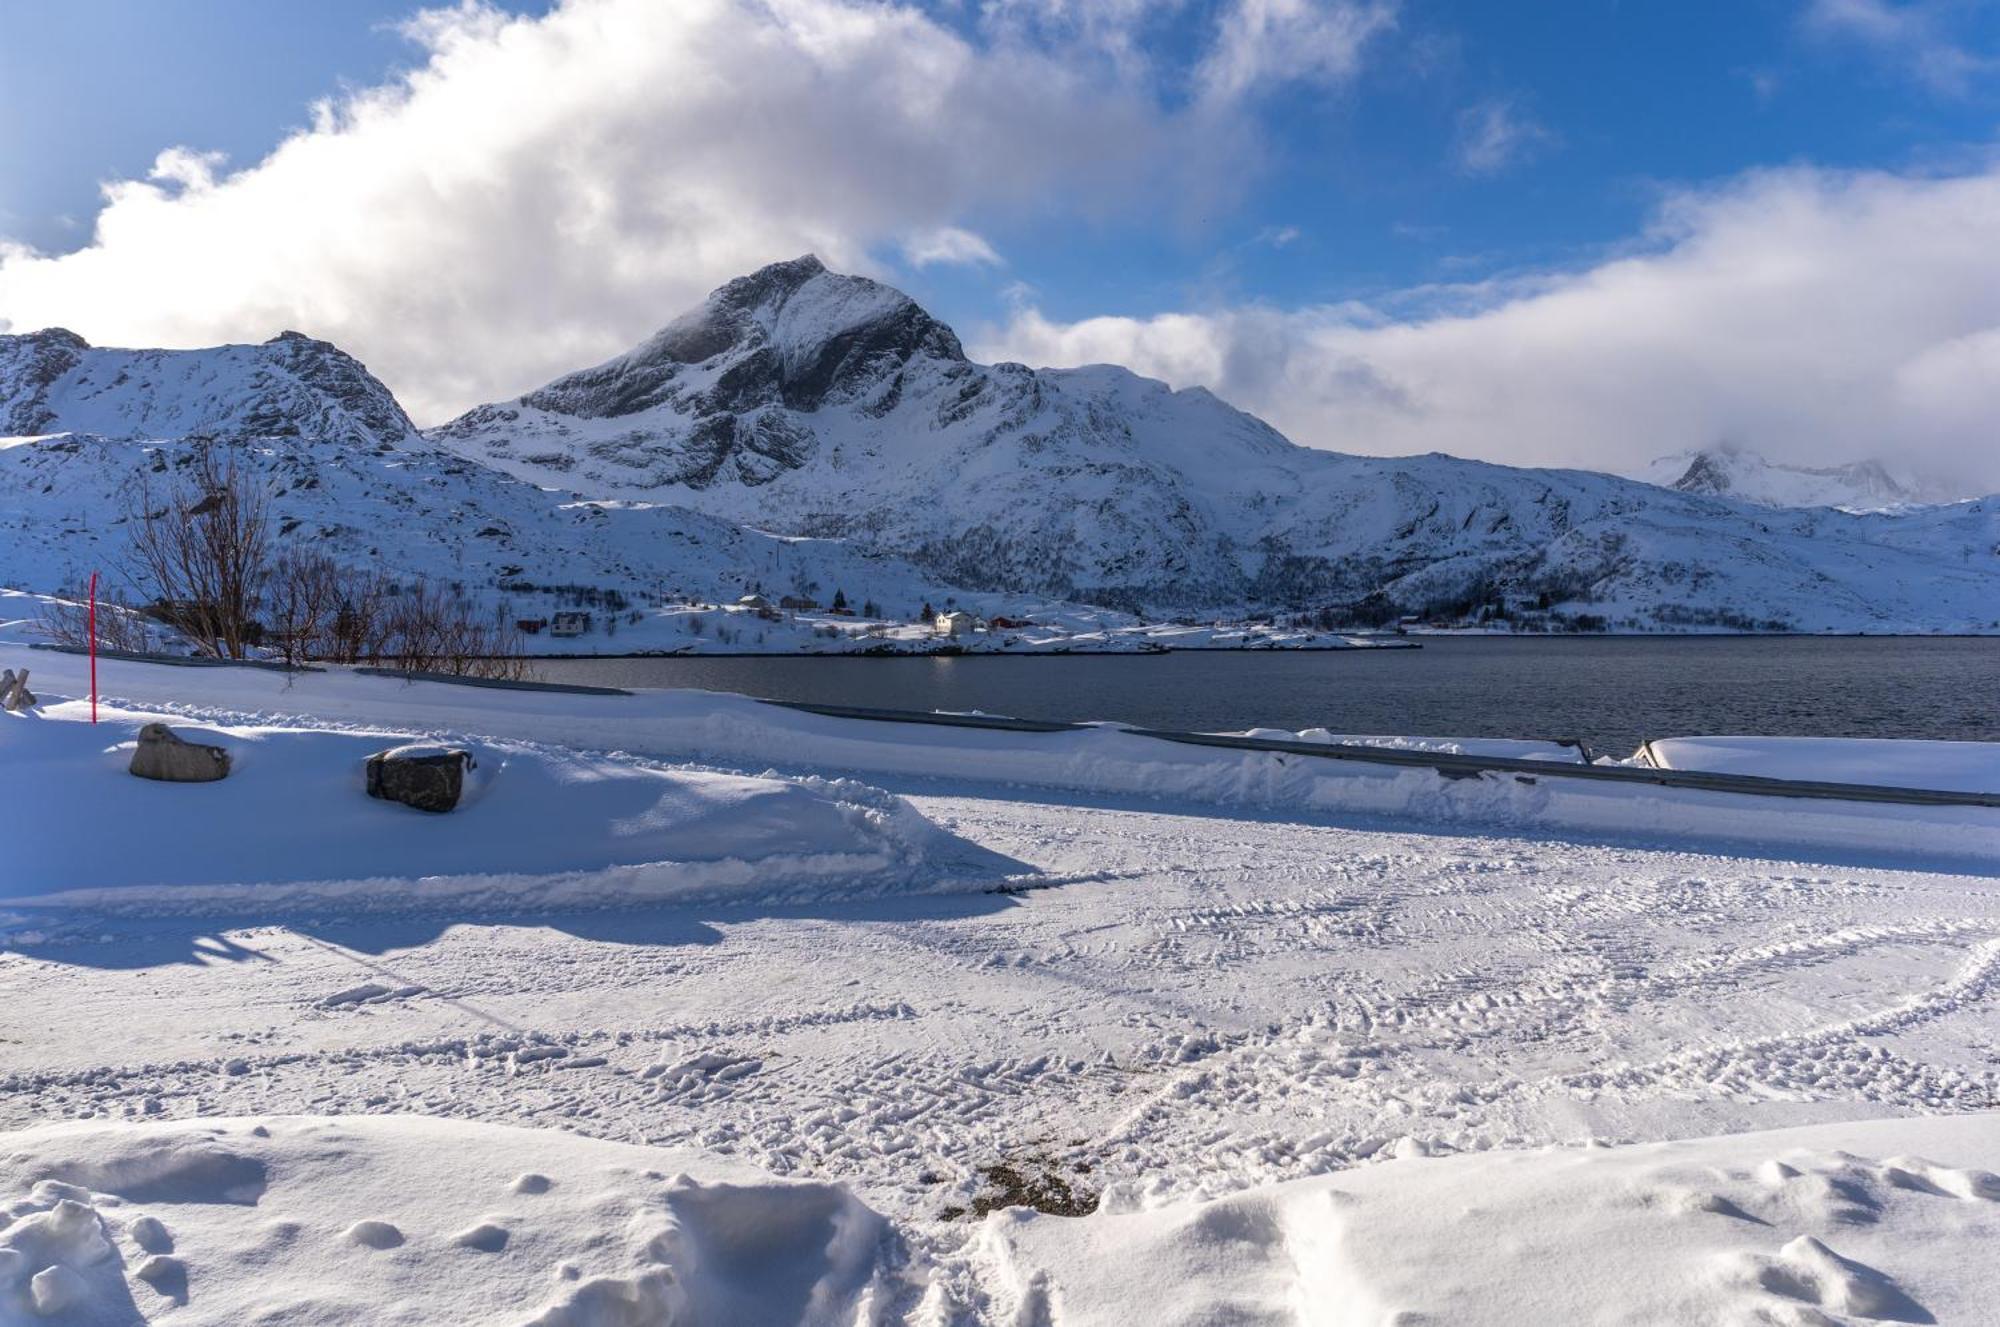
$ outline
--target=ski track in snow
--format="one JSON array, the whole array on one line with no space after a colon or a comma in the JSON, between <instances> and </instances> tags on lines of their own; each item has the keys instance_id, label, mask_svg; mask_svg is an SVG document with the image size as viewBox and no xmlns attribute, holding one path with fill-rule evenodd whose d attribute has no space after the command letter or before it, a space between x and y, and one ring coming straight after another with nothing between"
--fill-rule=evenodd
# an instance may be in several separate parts
<instances>
[{"instance_id":1,"label":"ski track in snow","mask_svg":"<svg viewBox=\"0 0 2000 1327\"><path fill-rule=\"evenodd\" d=\"M1606 1138L1670 1137L1892 1114L1974 1111L2000 1102L1994 995L2000 982L2000 899L1989 880L1495 837L1356 831L1308 823L954 796L915 796L921 810L956 833L1052 873L1054 884L1023 892L786 910L656 909L523 918L313 916L233 928L226 919L61 916L40 944L0 952L0 1008L35 1012L1 1022L0 1130L65 1118L405 1112L561 1128L618 1141L697 1146L792 1177L834 1179L948 1247L968 1228L941 1220L982 1190L979 1168L999 1162L1059 1172L1088 1187L1134 1183L1155 1197L1209 1195L1398 1156ZM110 1046L143 1048L144 1060L103 1058Z\"/></svg>"}]
</instances>

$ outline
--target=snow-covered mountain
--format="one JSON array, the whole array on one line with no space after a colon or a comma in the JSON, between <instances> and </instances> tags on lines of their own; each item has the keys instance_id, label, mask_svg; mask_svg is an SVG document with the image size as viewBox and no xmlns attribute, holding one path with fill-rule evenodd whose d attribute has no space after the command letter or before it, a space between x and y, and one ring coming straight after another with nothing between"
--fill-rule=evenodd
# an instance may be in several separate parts
<instances>
[{"instance_id":1,"label":"snow-covered mountain","mask_svg":"<svg viewBox=\"0 0 2000 1327\"><path fill-rule=\"evenodd\" d=\"M390 392L361 363L329 343L289 331L259 345L232 345L200 350L132 350L95 348L67 329L53 328L27 335L0 337L0 436L25 436L65 431L119 437L171 438L196 435L290 438L387 449L416 439L416 429Z\"/></svg>"},{"instance_id":2,"label":"snow-covered mountain","mask_svg":"<svg viewBox=\"0 0 2000 1327\"><path fill-rule=\"evenodd\" d=\"M1739 444L1726 442L1712 447L1681 452L1655 460L1640 476L1648 482L1690 493L1724 497L1768 507L1832 507L1851 512L1891 511L1912 506L1954 502L1973 496L1941 481L1911 474L1897 474L1881 462L1872 459L1821 468L1776 463Z\"/></svg>"},{"instance_id":3,"label":"snow-covered mountain","mask_svg":"<svg viewBox=\"0 0 2000 1327\"><path fill-rule=\"evenodd\" d=\"M1056 371L971 363L952 332L899 292L801 257L729 283L632 352L507 402L480 407L428 435L440 445L533 482L585 495L678 504L783 533L837 538L898 554L952 584L1173 611L1347 605L1378 613L1557 604L1638 626L1756 625L1856 629L1990 628L2000 617L2000 504L1972 504L1910 541L1859 517L1827 510L1778 513L1596 473L1508 468L1437 455L1382 460L1304 449L1201 389L1176 391L1113 366Z\"/></svg>"},{"instance_id":4,"label":"snow-covered mountain","mask_svg":"<svg viewBox=\"0 0 2000 1327\"><path fill-rule=\"evenodd\" d=\"M618 592L632 599L678 592L713 596L810 584L907 608L949 591L897 559L839 541L786 539L682 508L580 501L473 463L424 441L383 383L338 348L289 332L266 343L191 350L100 350L61 329L0 338L0 584L50 592L80 586L93 569L114 573L126 541L121 525L130 486L142 469L163 475L192 459L193 437L223 439L264 481L279 539L307 542L353 565L431 575L540 609L541 587Z\"/></svg>"},{"instance_id":5,"label":"snow-covered mountain","mask_svg":"<svg viewBox=\"0 0 2000 1327\"><path fill-rule=\"evenodd\" d=\"M1589 472L1516 469L1435 455L1384 460L1304 449L1201 389L1178 391L1111 366L1058 371L972 363L951 331L898 291L800 258L732 282L629 354L420 434L380 382L338 348L291 333L257 345L178 351L98 350L60 329L0 340L0 585L55 591L114 561L123 488L141 467L171 467L196 435L227 439L268 474L281 529L353 561L444 576L498 594L551 585L729 597L748 589L876 599L895 613L950 595L989 608L1055 598L1170 614L1331 609L1345 621L1507 614L1532 624L1902 631L2000 629L2000 499L1888 515L1771 509Z\"/></svg>"}]
</instances>

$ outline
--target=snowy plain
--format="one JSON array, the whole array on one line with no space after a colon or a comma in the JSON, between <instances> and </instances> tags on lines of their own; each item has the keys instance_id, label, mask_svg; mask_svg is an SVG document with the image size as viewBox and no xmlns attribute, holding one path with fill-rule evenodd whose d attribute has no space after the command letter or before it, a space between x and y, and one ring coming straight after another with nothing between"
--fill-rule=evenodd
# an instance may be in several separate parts
<instances>
[{"instance_id":1,"label":"snowy plain","mask_svg":"<svg viewBox=\"0 0 2000 1327\"><path fill-rule=\"evenodd\" d=\"M1749 806L1723 795L1461 780L1162 744L1110 727L1060 734L966 733L822 718L701 692L608 697L480 690L344 675L101 664L105 724L87 724L84 660L0 643L0 666L33 668L44 712L0 720L0 1131L0 1319L4 1323L1127 1323L1137 1303L1162 1323L1988 1322L2000 1300L1990 1247L2000 1230L1999 811ZM410 736L465 741L489 781L451 818L370 804L353 784L358 754ZM153 714L235 746L243 763L220 787L151 787L121 774L119 746ZM512 841L535 876L492 889L426 888L437 877L487 875ZM105 886L116 872L143 897L51 900L49 886ZM644 822L623 848L588 830L592 814ZM210 838L233 818L246 838L237 858ZM288 856L278 818L311 850Z\"/></svg>"}]
</instances>

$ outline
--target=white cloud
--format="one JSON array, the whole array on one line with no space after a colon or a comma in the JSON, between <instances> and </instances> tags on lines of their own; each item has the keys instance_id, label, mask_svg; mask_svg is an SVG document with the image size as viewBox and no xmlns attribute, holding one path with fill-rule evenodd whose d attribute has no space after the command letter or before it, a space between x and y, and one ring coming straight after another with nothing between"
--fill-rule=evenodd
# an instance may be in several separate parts
<instances>
[{"instance_id":1,"label":"white cloud","mask_svg":"<svg viewBox=\"0 0 2000 1327\"><path fill-rule=\"evenodd\" d=\"M2000 70L2000 61L1958 42L1951 30L1952 9L1929 0L1912 0L1899 4L1884 0L1809 0L1800 17L1806 32L1824 39L1856 42L1904 69L1933 90L1950 95L1964 94L1974 79Z\"/></svg>"},{"instance_id":2,"label":"white cloud","mask_svg":"<svg viewBox=\"0 0 2000 1327\"><path fill-rule=\"evenodd\" d=\"M1497 174L1526 159L1551 142L1554 137L1545 127L1523 112L1511 100L1491 100L1466 109L1460 116L1454 154L1459 169L1466 174L1483 176Z\"/></svg>"},{"instance_id":3,"label":"white cloud","mask_svg":"<svg viewBox=\"0 0 2000 1327\"><path fill-rule=\"evenodd\" d=\"M943 226L907 238L903 245L904 258L913 266L920 268L941 264L949 265L994 266L1003 264L1001 258L986 239L976 233L956 226Z\"/></svg>"},{"instance_id":4,"label":"white cloud","mask_svg":"<svg viewBox=\"0 0 2000 1327\"><path fill-rule=\"evenodd\" d=\"M513 18L473 4L423 13L407 26L428 58L405 78L317 106L311 126L241 171L185 147L162 152L150 178L110 184L91 242L73 254L43 255L0 244L0 317L21 329L61 323L102 344L187 345L263 338L291 326L337 341L366 360L423 420L518 391L632 344L728 277L811 250L847 270L868 270L868 254L921 235L956 236L924 251L979 262L991 251L961 224L1050 203L1086 217L1151 206L1171 194L1227 198L1238 172L1226 117L1171 114L1151 85L1123 78L1100 61L1016 40L970 40L914 8L833 0L568 0L545 17Z\"/></svg>"},{"instance_id":5,"label":"white cloud","mask_svg":"<svg viewBox=\"0 0 2000 1327\"><path fill-rule=\"evenodd\" d=\"M1287 311L1256 307L1055 324L1029 306L975 345L979 353L1043 364L1116 361L1179 385L1206 385L1311 445L1382 455L1437 450L1504 461L1631 471L1658 455L1735 436L1781 459L1831 462L1873 455L2000 483L2000 234L2000 169L1941 179L1796 170L1752 174L1717 190L1684 193L1666 202L1644 246L1581 271L1541 273L1500 283L1410 291L1396 301Z\"/></svg>"},{"instance_id":6,"label":"white cloud","mask_svg":"<svg viewBox=\"0 0 2000 1327\"><path fill-rule=\"evenodd\" d=\"M1360 67L1363 50L1370 41L1395 26L1396 5L1388 0L1239 0L1223 13L1215 45L1201 63L1196 76L1203 98L1210 103L1228 103L1255 91L1294 81L1338 83L1352 77Z\"/></svg>"}]
</instances>

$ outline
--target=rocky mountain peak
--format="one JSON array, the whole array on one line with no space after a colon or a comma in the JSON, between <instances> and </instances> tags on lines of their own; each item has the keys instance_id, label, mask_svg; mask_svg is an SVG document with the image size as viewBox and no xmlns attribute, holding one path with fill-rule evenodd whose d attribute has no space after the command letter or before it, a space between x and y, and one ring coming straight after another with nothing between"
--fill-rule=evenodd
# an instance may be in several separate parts
<instances>
[{"instance_id":1,"label":"rocky mountain peak","mask_svg":"<svg viewBox=\"0 0 2000 1327\"><path fill-rule=\"evenodd\" d=\"M563 377L521 399L525 406L583 418L613 418L669 405L698 414L737 413L769 404L809 412L832 400L854 400L880 387L918 359L963 366L966 357L955 334L901 292L867 278L833 273L814 255L805 255L732 280L711 293L700 307L677 319L632 351L593 368ZM686 371L696 365L708 370L697 376Z\"/></svg>"}]
</instances>

